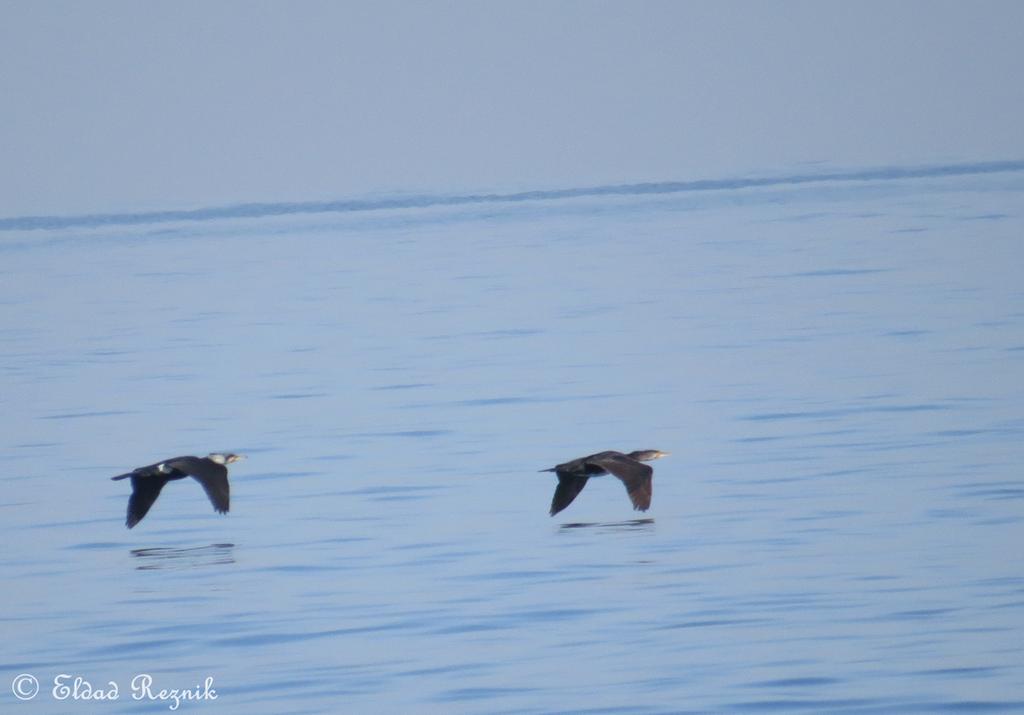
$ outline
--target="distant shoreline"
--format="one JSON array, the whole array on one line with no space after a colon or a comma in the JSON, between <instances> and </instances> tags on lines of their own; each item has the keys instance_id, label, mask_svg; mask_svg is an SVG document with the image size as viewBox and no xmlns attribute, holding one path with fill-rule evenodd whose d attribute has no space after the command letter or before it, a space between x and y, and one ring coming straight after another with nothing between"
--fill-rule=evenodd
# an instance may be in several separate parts
<instances>
[{"instance_id":1,"label":"distant shoreline","mask_svg":"<svg viewBox=\"0 0 1024 715\"><path fill-rule=\"evenodd\" d=\"M200 221L310 214L343 213L485 204L515 203L606 196L639 196L813 184L820 183L889 181L1018 172L1024 172L1024 160L929 165L879 167L857 170L772 176L637 183L500 193L395 196L390 198L297 202L270 202L238 204L194 209L58 216L42 215L0 218L0 231L31 230L52 230L152 224L185 221Z\"/></svg>"}]
</instances>

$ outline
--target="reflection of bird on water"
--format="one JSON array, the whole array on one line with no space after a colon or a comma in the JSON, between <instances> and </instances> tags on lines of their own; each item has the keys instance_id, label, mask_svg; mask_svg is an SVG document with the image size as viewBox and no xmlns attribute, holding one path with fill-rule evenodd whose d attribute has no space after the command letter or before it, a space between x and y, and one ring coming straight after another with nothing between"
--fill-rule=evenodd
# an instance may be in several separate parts
<instances>
[{"instance_id":1,"label":"reflection of bird on water","mask_svg":"<svg viewBox=\"0 0 1024 715\"><path fill-rule=\"evenodd\" d=\"M151 465L138 468L129 473L113 477L113 481L131 477L133 491L128 502L126 525L129 529L136 525L149 511L167 482L191 476L201 484L217 513L228 513L230 492L226 465L244 458L244 456L228 453L212 453L205 457L185 456L173 458Z\"/></svg>"},{"instance_id":2,"label":"reflection of bird on water","mask_svg":"<svg viewBox=\"0 0 1024 715\"><path fill-rule=\"evenodd\" d=\"M131 556L139 560L135 568L139 570L176 570L230 564L236 563L233 554L234 543L219 543L206 546L181 548L161 547L134 549L130 551Z\"/></svg>"},{"instance_id":3,"label":"reflection of bird on water","mask_svg":"<svg viewBox=\"0 0 1024 715\"><path fill-rule=\"evenodd\" d=\"M610 473L617 477L624 483L635 510L645 511L649 508L652 496L652 482L653 468L642 463L664 457L670 453L657 450L639 450L625 454L615 451L605 451L570 461L542 471L547 472L555 472L559 480L552 502L550 512L552 516L566 508L582 490L590 477L600 476Z\"/></svg>"}]
</instances>

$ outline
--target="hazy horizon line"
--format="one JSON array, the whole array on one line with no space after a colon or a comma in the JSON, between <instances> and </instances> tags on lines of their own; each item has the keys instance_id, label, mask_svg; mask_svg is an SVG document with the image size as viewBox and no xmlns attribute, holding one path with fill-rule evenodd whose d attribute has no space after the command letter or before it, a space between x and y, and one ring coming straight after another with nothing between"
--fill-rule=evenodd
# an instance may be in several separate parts
<instances>
[{"instance_id":1,"label":"hazy horizon line","mask_svg":"<svg viewBox=\"0 0 1024 715\"><path fill-rule=\"evenodd\" d=\"M878 167L868 169L771 176L632 183L501 193L421 194L375 199L349 199L296 202L255 202L190 209L68 215L36 215L0 218L0 231L61 229L248 218L257 218L301 214L338 213L437 207L493 203L513 203L606 196L636 196L708 191L721 191L778 186L838 182L886 181L1015 172L1024 171L1024 160L996 161L947 164Z\"/></svg>"}]
</instances>

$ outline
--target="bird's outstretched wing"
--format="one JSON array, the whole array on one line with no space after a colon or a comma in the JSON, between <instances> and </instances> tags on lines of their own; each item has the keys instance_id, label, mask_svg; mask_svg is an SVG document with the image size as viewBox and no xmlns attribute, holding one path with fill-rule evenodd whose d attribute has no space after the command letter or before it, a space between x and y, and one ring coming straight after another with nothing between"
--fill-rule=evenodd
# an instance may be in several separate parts
<instances>
[{"instance_id":1,"label":"bird's outstretched wing","mask_svg":"<svg viewBox=\"0 0 1024 715\"><path fill-rule=\"evenodd\" d=\"M158 475L140 475L130 474L133 491L128 502L126 522L127 528L131 529L146 515L156 500L168 479Z\"/></svg>"},{"instance_id":2,"label":"bird's outstretched wing","mask_svg":"<svg viewBox=\"0 0 1024 715\"><path fill-rule=\"evenodd\" d=\"M603 453L587 460L591 463L596 464L620 479L624 483L635 510L646 511L650 506L653 490L652 477L654 468L620 453Z\"/></svg>"},{"instance_id":3,"label":"bird's outstretched wing","mask_svg":"<svg viewBox=\"0 0 1024 715\"><path fill-rule=\"evenodd\" d=\"M201 484L216 511L220 513L225 513L229 512L230 490L228 479L228 472L226 466L218 464L207 459L188 456L176 458L165 462L167 466L180 471L193 477Z\"/></svg>"},{"instance_id":4,"label":"bird's outstretched wing","mask_svg":"<svg viewBox=\"0 0 1024 715\"><path fill-rule=\"evenodd\" d=\"M556 488L551 505L550 514L553 516L568 506L584 488L588 480L588 476L578 476L558 474L559 482Z\"/></svg>"}]
</instances>

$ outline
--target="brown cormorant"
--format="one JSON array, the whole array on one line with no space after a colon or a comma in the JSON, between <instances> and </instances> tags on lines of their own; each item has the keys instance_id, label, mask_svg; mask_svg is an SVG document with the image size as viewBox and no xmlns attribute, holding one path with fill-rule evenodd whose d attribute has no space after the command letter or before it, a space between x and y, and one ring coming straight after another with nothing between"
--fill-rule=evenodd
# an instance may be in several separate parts
<instances>
[{"instance_id":1,"label":"brown cormorant","mask_svg":"<svg viewBox=\"0 0 1024 715\"><path fill-rule=\"evenodd\" d=\"M547 472L555 472L559 479L549 511L552 516L566 508L582 490L590 477L600 476L610 473L619 478L624 484L635 510L645 511L649 508L652 496L652 482L653 468L643 463L666 456L670 453L657 450L638 450L626 454L615 451L605 451L570 461L542 471Z\"/></svg>"},{"instance_id":2,"label":"brown cormorant","mask_svg":"<svg viewBox=\"0 0 1024 715\"><path fill-rule=\"evenodd\" d=\"M227 513L229 509L230 490L226 465L245 458L244 456L228 453L211 453L207 457L183 456L170 459L151 465L135 469L131 472L113 477L112 481L131 478L133 491L128 501L126 525L129 529L136 525L149 511L167 482L191 476L201 484L216 511L220 513Z\"/></svg>"}]
</instances>

